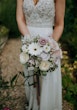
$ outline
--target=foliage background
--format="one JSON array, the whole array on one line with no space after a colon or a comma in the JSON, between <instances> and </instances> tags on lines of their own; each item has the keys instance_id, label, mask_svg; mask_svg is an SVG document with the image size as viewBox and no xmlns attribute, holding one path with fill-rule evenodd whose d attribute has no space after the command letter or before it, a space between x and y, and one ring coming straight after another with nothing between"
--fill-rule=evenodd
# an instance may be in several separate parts
<instances>
[{"instance_id":1,"label":"foliage background","mask_svg":"<svg viewBox=\"0 0 77 110\"><path fill-rule=\"evenodd\" d=\"M66 3L65 19L65 26L63 34L61 38L62 42L64 42L68 44L67 48L69 52L70 54L71 52L70 56L76 59L77 59L77 5L76 7L77 1L75 0L67 0ZM69 49L70 47L70 51Z\"/></svg>"},{"instance_id":2,"label":"foliage background","mask_svg":"<svg viewBox=\"0 0 77 110\"><path fill-rule=\"evenodd\" d=\"M11 37L12 36L16 36L16 38L19 34L19 33L16 21L16 0L0 0L0 24L2 24L9 28L10 30Z\"/></svg>"}]
</instances>

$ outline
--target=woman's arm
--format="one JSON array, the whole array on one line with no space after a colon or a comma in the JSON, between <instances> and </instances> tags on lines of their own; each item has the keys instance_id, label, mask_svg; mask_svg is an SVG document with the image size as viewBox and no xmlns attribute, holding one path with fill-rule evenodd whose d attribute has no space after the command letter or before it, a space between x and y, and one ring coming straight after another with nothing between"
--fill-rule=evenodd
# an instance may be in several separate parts
<instances>
[{"instance_id":1,"label":"woman's arm","mask_svg":"<svg viewBox=\"0 0 77 110\"><path fill-rule=\"evenodd\" d=\"M23 36L27 34L30 34L28 30L26 25L26 21L24 16L22 7L23 1L24 0L17 0L17 5L16 14L16 18L18 26L20 32Z\"/></svg>"},{"instance_id":2,"label":"woman's arm","mask_svg":"<svg viewBox=\"0 0 77 110\"><path fill-rule=\"evenodd\" d=\"M64 27L64 22L65 8L65 0L55 0L55 23L52 37L53 37L54 40L58 41L60 38L62 34Z\"/></svg>"}]
</instances>

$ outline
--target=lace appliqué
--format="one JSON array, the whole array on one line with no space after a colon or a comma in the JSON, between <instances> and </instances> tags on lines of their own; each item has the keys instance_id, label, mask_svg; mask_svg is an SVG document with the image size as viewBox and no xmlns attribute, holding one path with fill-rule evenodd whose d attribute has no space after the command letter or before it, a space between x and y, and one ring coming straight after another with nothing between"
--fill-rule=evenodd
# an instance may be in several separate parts
<instances>
[{"instance_id":1,"label":"lace appliqu\u00e9","mask_svg":"<svg viewBox=\"0 0 77 110\"><path fill-rule=\"evenodd\" d=\"M54 22L55 12L55 5L54 0L38 0L40 1L36 4L38 5L34 5L33 1L31 0L24 0L23 3L23 12L24 12L27 25L39 27L49 27L54 26Z\"/></svg>"}]
</instances>

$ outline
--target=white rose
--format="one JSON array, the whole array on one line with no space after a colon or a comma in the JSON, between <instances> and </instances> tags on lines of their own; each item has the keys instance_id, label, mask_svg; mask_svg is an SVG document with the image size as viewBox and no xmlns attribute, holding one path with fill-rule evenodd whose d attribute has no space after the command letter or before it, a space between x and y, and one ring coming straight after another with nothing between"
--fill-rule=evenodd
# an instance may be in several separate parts
<instances>
[{"instance_id":1,"label":"white rose","mask_svg":"<svg viewBox=\"0 0 77 110\"><path fill-rule=\"evenodd\" d=\"M48 45L46 44L43 48L45 52L49 52L51 49L50 45Z\"/></svg>"},{"instance_id":2,"label":"white rose","mask_svg":"<svg viewBox=\"0 0 77 110\"><path fill-rule=\"evenodd\" d=\"M40 70L45 71L49 70L50 66L50 62L48 61L41 61L40 65L39 66Z\"/></svg>"},{"instance_id":3,"label":"white rose","mask_svg":"<svg viewBox=\"0 0 77 110\"><path fill-rule=\"evenodd\" d=\"M24 64L29 60L29 55L23 52L20 54L20 61L23 65Z\"/></svg>"}]
</instances>

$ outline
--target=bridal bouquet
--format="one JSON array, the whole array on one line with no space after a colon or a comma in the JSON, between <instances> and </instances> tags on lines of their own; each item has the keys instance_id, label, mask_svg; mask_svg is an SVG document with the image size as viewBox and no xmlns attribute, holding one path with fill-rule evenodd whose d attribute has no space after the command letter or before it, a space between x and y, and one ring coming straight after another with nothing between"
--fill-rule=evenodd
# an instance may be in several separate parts
<instances>
[{"instance_id":1,"label":"bridal bouquet","mask_svg":"<svg viewBox=\"0 0 77 110\"><path fill-rule=\"evenodd\" d=\"M48 71L54 71L58 66L58 59L62 57L62 53L60 48L59 47L57 43L54 39L50 37L45 38L43 37L38 36L40 35L36 36L30 36L28 35L23 37L22 35L22 43L20 56L20 60L21 64L26 65L26 66L28 70L28 71L33 70L34 72L39 74L38 71L40 71L41 75L46 75Z\"/></svg>"}]
</instances>

